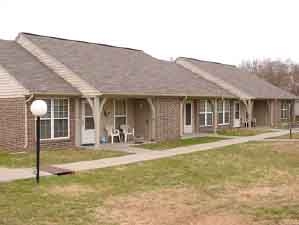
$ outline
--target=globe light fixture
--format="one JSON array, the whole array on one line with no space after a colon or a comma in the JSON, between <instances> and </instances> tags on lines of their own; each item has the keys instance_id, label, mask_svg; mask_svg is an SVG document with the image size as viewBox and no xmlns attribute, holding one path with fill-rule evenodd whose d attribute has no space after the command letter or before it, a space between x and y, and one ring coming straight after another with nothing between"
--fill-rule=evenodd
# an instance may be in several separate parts
<instances>
[{"instance_id":1,"label":"globe light fixture","mask_svg":"<svg viewBox=\"0 0 299 225\"><path fill-rule=\"evenodd\" d=\"M40 117L45 115L47 112L47 105L45 101L41 100L37 100L33 101L30 108L32 113L36 118L36 182L39 183L40 164Z\"/></svg>"},{"instance_id":2,"label":"globe light fixture","mask_svg":"<svg viewBox=\"0 0 299 225\"><path fill-rule=\"evenodd\" d=\"M47 112L47 105L45 101L41 100L35 100L31 105L31 111L33 115L37 117L44 116Z\"/></svg>"}]
</instances>

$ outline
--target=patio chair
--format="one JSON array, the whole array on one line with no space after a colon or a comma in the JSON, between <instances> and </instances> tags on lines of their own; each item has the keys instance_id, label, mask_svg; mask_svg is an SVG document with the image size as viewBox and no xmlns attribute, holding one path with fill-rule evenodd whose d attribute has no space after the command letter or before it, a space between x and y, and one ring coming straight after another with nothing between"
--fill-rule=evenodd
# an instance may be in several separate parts
<instances>
[{"instance_id":1,"label":"patio chair","mask_svg":"<svg viewBox=\"0 0 299 225\"><path fill-rule=\"evenodd\" d=\"M131 128L127 125L124 124L120 126L121 131L122 130L124 137L125 144L127 142L128 138L128 136L132 136L134 139L135 135L135 131L134 128Z\"/></svg>"},{"instance_id":2,"label":"patio chair","mask_svg":"<svg viewBox=\"0 0 299 225\"><path fill-rule=\"evenodd\" d=\"M107 132L108 136L112 137L111 138L111 142L113 145L114 141L114 137L118 137L120 143L121 139L120 137L120 133L119 129L116 129L111 126L109 126L105 128Z\"/></svg>"}]
</instances>

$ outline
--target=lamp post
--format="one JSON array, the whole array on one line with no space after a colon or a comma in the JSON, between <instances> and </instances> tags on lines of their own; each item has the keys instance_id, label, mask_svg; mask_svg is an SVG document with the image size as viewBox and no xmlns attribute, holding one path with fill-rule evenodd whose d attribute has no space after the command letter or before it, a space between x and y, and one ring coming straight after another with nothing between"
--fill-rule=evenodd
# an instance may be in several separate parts
<instances>
[{"instance_id":1,"label":"lamp post","mask_svg":"<svg viewBox=\"0 0 299 225\"><path fill-rule=\"evenodd\" d=\"M45 101L41 100L36 100L31 104L31 108L30 108L32 113L36 118L36 182L39 183L40 157L40 117L46 114L47 112L47 105Z\"/></svg>"}]
</instances>

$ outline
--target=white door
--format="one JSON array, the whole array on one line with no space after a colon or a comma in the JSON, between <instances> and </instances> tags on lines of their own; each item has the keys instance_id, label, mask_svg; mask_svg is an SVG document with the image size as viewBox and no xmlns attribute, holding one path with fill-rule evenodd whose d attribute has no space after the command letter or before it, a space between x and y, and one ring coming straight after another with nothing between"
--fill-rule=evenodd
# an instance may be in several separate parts
<instances>
[{"instance_id":1,"label":"white door","mask_svg":"<svg viewBox=\"0 0 299 225\"><path fill-rule=\"evenodd\" d=\"M241 102L237 101L235 102L234 103L234 114L233 127L240 127L241 123L240 118L240 103Z\"/></svg>"},{"instance_id":2,"label":"white door","mask_svg":"<svg viewBox=\"0 0 299 225\"><path fill-rule=\"evenodd\" d=\"M192 133L193 131L193 121L192 123L193 117L193 106L192 102L186 102L184 106L184 133Z\"/></svg>"},{"instance_id":3,"label":"white door","mask_svg":"<svg viewBox=\"0 0 299 225\"><path fill-rule=\"evenodd\" d=\"M93 115L92 110L88 102L84 101L82 103L82 144L95 144L95 127Z\"/></svg>"}]
</instances>

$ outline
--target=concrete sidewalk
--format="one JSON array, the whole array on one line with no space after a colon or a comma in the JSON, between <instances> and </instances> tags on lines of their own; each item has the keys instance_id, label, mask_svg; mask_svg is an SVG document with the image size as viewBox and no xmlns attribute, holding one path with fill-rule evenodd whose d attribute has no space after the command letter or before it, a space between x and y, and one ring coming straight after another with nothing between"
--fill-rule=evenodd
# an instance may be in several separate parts
<instances>
[{"instance_id":1,"label":"concrete sidewalk","mask_svg":"<svg viewBox=\"0 0 299 225\"><path fill-rule=\"evenodd\" d=\"M0 182L5 182L22 179L26 179L35 177L34 169L30 168L16 168L12 169L8 168L0 168ZM40 176L48 176L52 175L52 174L45 172L41 171L40 174Z\"/></svg>"},{"instance_id":2,"label":"concrete sidewalk","mask_svg":"<svg viewBox=\"0 0 299 225\"><path fill-rule=\"evenodd\" d=\"M280 130L276 132L266 133L254 136L246 137L241 137L214 142L183 147L174 148L169 150L157 151L142 151L139 153L132 155L123 156L119 157L102 159L89 161L83 161L71 163L52 165L56 167L77 171L82 171L117 166L146 161L165 158L194 152L203 151L219 148L231 145L245 143L251 141L261 141L265 139L272 138L288 134L289 130ZM18 169L12 169L0 168L0 182L4 182L16 180L21 179L33 178L35 176L32 168ZM46 176L52 175L48 173L42 172L41 175Z\"/></svg>"}]
</instances>

